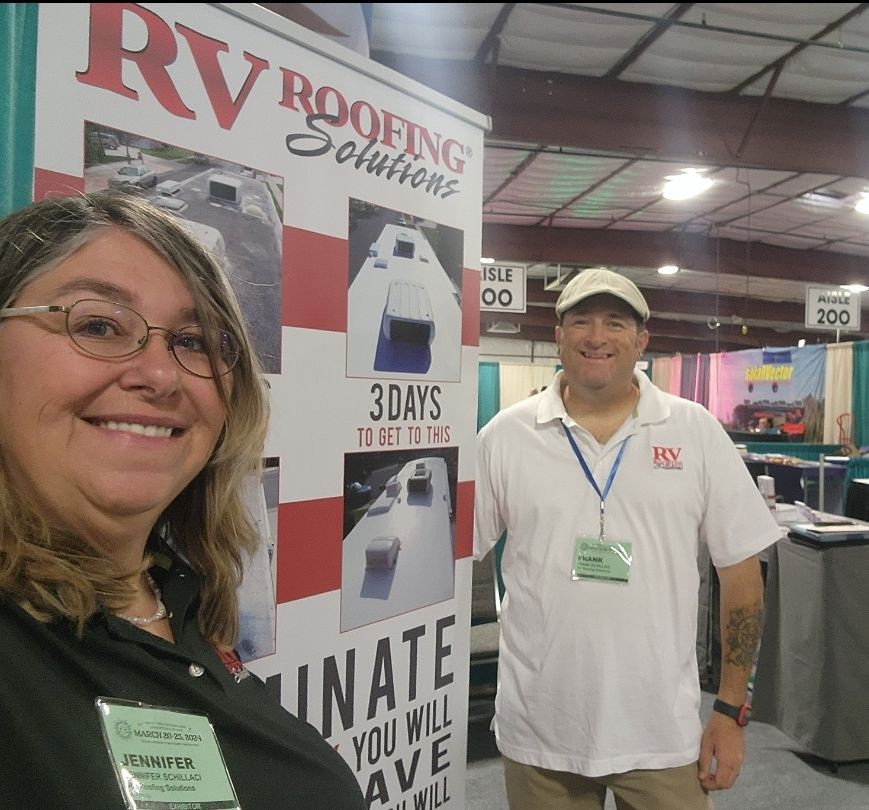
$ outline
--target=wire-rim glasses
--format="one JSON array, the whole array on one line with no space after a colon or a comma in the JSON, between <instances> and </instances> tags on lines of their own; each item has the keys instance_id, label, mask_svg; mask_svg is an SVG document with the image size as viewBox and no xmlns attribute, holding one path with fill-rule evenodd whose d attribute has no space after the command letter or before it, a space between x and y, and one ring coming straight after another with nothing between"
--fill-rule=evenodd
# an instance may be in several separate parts
<instances>
[{"instance_id":1,"label":"wire-rim glasses","mask_svg":"<svg viewBox=\"0 0 869 810\"><path fill-rule=\"evenodd\" d=\"M183 369L196 377L211 378L229 373L238 362L240 351L237 339L228 331L215 327L199 325L186 325L177 330L149 325L142 315L127 306L100 299L82 299L68 306L56 305L17 307L0 309L0 319L11 317L52 313L64 313L67 334L76 346L90 356L109 359L119 359L131 356L144 349L154 330L165 333L168 348Z\"/></svg>"}]
</instances>

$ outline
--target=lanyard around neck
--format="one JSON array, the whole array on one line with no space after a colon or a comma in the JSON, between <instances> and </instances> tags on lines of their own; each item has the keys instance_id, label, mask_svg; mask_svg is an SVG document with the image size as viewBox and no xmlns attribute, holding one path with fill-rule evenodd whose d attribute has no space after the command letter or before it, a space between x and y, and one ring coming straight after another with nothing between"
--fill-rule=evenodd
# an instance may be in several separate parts
<instances>
[{"instance_id":1,"label":"lanyard around neck","mask_svg":"<svg viewBox=\"0 0 869 810\"><path fill-rule=\"evenodd\" d=\"M604 533L605 499L608 495L621 461L630 436L626 437L621 443L617 456L606 481L603 492L599 488L579 448L566 424L561 421L566 436L580 464L587 479L600 498L600 514L599 539L603 541Z\"/></svg>"}]
</instances>

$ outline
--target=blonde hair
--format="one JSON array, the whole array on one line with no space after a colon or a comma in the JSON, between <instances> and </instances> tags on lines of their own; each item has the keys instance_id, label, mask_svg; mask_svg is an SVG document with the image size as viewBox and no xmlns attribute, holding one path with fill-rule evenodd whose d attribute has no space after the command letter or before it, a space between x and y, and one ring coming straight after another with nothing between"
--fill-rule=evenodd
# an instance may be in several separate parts
<instances>
[{"instance_id":1,"label":"blonde hair","mask_svg":"<svg viewBox=\"0 0 869 810\"><path fill-rule=\"evenodd\" d=\"M268 419L268 397L262 369L257 359L236 297L223 270L213 256L171 216L144 201L122 194L107 193L66 197L49 197L0 220L0 301L7 307L29 283L111 228L123 230L144 241L176 270L190 289L201 322L221 327L235 335L242 353L232 372L231 393L215 378L224 407L225 425L209 462L165 510L156 527L201 576L199 623L203 634L214 644L234 644L239 629L236 593L246 559L260 542L242 495L242 483L247 474L259 474ZM121 571L97 548L64 527L51 524L12 487L0 452L0 589L42 622L64 617L74 623L81 635L89 618L101 608L116 610L127 606L130 596L129 571Z\"/></svg>"}]
</instances>

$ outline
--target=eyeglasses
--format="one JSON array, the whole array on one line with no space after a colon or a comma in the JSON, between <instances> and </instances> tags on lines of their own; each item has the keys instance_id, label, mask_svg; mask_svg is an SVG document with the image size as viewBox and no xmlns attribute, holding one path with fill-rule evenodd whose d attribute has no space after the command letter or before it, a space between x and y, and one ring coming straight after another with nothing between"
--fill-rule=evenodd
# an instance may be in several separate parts
<instances>
[{"instance_id":1,"label":"eyeglasses","mask_svg":"<svg viewBox=\"0 0 869 810\"><path fill-rule=\"evenodd\" d=\"M235 337L227 331L208 326L190 325L175 331L160 326L152 326L135 310L113 302L96 299L82 299L69 306L57 305L33 306L0 309L0 319L46 313L65 313L65 328L73 343L86 354L101 358L125 358L143 350L148 343L152 330L165 332L168 347L181 367L197 377L210 378L227 374L236 364L241 353Z\"/></svg>"}]
</instances>

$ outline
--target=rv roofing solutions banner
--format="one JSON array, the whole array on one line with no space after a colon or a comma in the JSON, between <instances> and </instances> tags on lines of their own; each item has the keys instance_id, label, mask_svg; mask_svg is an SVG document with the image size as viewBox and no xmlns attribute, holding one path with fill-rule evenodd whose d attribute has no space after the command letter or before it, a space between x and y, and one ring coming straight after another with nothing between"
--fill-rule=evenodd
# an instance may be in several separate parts
<instances>
[{"instance_id":1,"label":"rv roofing solutions banner","mask_svg":"<svg viewBox=\"0 0 869 810\"><path fill-rule=\"evenodd\" d=\"M372 807L464 807L468 669L483 137L486 118L251 4L39 4L34 195L120 187L170 211L225 263L267 371L273 408L263 481L252 481L247 496L263 542L242 589L242 654L250 668L273 685L285 706L317 727L350 763Z\"/></svg>"}]
</instances>

